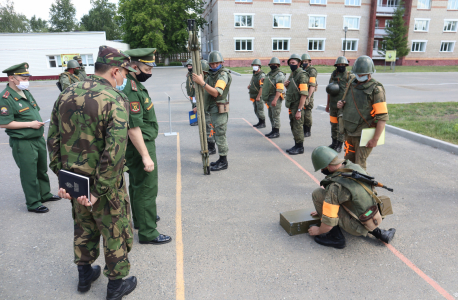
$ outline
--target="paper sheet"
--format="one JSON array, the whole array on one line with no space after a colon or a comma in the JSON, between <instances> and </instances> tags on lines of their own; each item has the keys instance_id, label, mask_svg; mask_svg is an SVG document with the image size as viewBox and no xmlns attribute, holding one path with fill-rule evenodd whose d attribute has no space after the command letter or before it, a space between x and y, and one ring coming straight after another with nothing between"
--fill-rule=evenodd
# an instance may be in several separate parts
<instances>
[{"instance_id":1,"label":"paper sheet","mask_svg":"<svg viewBox=\"0 0 458 300\"><path fill-rule=\"evenodd\" d=\"M374 136L376 128L366 128L362 130L362 131L360 143L359 147L364 147L367 145L368 141L372 139ZM385 143L385 128L384 128L381 134L377 143L377 146L382 145Z\"/></svg>"}]
</instances>

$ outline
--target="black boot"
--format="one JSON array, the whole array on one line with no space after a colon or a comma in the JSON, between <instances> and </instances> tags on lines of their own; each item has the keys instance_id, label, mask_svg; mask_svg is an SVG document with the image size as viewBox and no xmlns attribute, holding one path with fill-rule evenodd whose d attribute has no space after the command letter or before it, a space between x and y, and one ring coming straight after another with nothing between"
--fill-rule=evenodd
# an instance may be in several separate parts
<instances>
[{"instance_id":1,"label":"black boot","mask_svg":"<svg viewBox=\"0 0 458 300\"><path fill-rule=\"evenodd\" d=\"M344 249L346 245L345 238L338 225L334 227L327 233L322 235L316 236L315 236L314 240L319 244L324 246L333 247L339 249Z\"/></svg>"},{"instance_id":2,"label":"black boot","mask_svg":"<svg viewBox=\"0 0 458 300\"><path fill-rule=\"evenodd\" d=\"M260 123L257 124L259 125L255 127L259 128L257 129L264 128L266 127L265 120L265 119L260 119Z\"/></svg>"},{"instance_id":3,"label":"black boot","mask_svg":"<svg viewBox=\"0 0 458 300\"><path fill-rule=\"evenodd\" d=\"M90 266L92 265L78 265L79 280L78 285L78 291L83 293L89 291L91 287L91 283L98 279L101 273L101 267L97 265L93 267Z\"/></svg>"},{"instance_id":4,"label":"black boot","mask_svg":"<svg viewBox=\"0 0 458 300\"><path fill-rule=\"evenodd\" d=\"M335 147L338 141L336 139L332 138L332 142L328 147L335 150Z\"/></svg>"},{"instance_id":5,"label":"black boot","mask_svg":"<svg viewBox=\"0 0 458 300\"><path fill-rule=\"evenodd\" d=\"M277 128L273 128L272 134L267 137L271 139L280 137L279 129Z\"/></svg>"},{"instance_id":6,"label":"black boot","mask_svg":"<svg viewBox=\"0 0 458 300\"><path fill-rule=\"evenodd\" d=\"M210 162L210 166L216 166L214 165L218 164L218 162L219 162L221 158L218 159L218 160L214 162Z\"/></svg>"},{"instance_id":7,"label":"black boot","mask_svg":"<svg viewBox=\"0 0 458 300\"><path fill-rule=\"evenodd\" d=\"M272 128L272 131L270 133L266 134L264 135L269 138L274 132L275 128Z\"/></svg>"},{"instance_id":8,"label":"black boot","mask_svg":"<svg viewBox=\"0 0 458 300\"><path fill-rule=\"evenodd\" d=\"M261 119L258 118L258 123L254 125L252 126L256 128L260 125L261 122Z\"/></svg>"},{"instance_id":9,"label":"black boot","mask_svg":"<svg viewBox=\"0 0 458 300\"><path fill-rule=\"evenodd\" d=\"M287 154L288 153L293 150L297 147L297 143L295 143L295 145L291 148L286 150Z\"/></svg>"},{"instance_id":10,"label":"black boot","mask_svg":"<svg viewBox=\"0 0 458 300\"><path fill-rule=\"evenodd\" d=\"M296 143L295 148L289 151L289 154L292 155L303 154L304 152L303 142L299 143Z\"/></svg>"},{"instance_id":11,"label":"black boot","mask_svg":"<svg viewBox=\"0 0 458 300\"><path fill-rule=\"evenodd\" d=\"M378 239L388 244L391 242L394 237L396 230L397 229L392 228L388 230L381 229L377 227L376 229L371 232L368 232Z\"/></svg>"},{"instance_id":12,"label":"black boot","mask_svg":"<svg viewBox=\"0 0 458 300\"><path fill-rule=\"evenodd\" d=\"M208 149L209 155L211 155L216 154L216 150L215 143L212 143L208 142Z\"/></svg>"},{"instance_id":13,"label":"black boot","mask_svg":"<svg viewBox=\"0 0 458 300\"><path fill-rule=\"evenodd\" d=\"M305 126L305 125L303 126L304 130L304 137L310 137L311 135L311 127Z\"/></svg>"},{"instance_id":14,"label":"black boot","mask_svg":"<svg viewBox=\"0 0 458 300\"><path fill-rule=\"evenodd\" d=\"M135 276L132 276L125 279L109 280L109 282L107 288L107 295L106 299L109 300L118 300L122 299L122 297L129 294L136 288L137 284L137 280Z\"/></svg>"},{"instance_id":15,"label":"black boot","mask_svg":"<svg viewBox=\"0 0 458 300\"><path fill-rule=\"evenodd\" d=\"M224 170L228 168L227 156L220 156L220 158L216 163L215 165L211 166L211 171L217 171Z\"/></svg>"},{"instance_id":16,"label":"black boot","mask_svg":"<svg viewBox=\"0 0 458 300\"><path fill-rule=\"evenodd\" d=\"M334 150L336 150L336 152L340 153L342 151L342 147L343 143L344 142L336 141L336 146L335 144Z\"/></svg>"}]
</instances>

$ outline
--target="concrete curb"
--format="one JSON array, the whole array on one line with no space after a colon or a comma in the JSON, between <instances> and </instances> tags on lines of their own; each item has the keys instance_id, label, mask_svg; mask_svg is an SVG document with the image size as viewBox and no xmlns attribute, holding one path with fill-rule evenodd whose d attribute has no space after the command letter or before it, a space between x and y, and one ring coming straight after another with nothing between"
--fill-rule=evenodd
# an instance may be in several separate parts
<instances>
[{"instance_id":1,"label":"concrete curb","mask_svg":"<svg viewBox=\"0 0 458 300\"><path fill-rule=\"evenodd\" d=\"M458 145L456 145L446 142L433 138L406 130L390 125L386 125L386 132L392 133L413 141L419 143L423 144L445 151L449 152L453 154L458 155ZM320 110L325 111L325 105L319 105L316 109Z\"/></svg>"}]
</instances>

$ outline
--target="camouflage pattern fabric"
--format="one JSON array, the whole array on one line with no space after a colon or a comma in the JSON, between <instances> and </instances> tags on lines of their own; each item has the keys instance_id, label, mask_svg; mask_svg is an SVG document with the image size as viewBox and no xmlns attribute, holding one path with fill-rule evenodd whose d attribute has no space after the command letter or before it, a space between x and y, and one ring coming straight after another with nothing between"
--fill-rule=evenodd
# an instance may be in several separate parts
<instances>
[{"instance_id":1,"label":"camouflage pattern fabric","mask_svg":"<svg viewBox=\"0 0 458 300\"><path fill-rule=\"evenodd\" d=\"M261 79L265 79L265 74L261 69L261 71L253 75L251 80L250 85L249 93L250 99L253 103L254 112L257 117L261 120L265 120L264 107L264 102L261 94L260 100L256 102L256 99L260 89L262 88L262 84Z\"/></svg>"},{"instance_id":2,"label":"camouflage pattern fabric","mask_svg":"<svg viewBox=\"0 0 458 300\"><path fill-rule=\"evenodd\" d=\"M338 122L334 123L331 122L331 135L332 139L335 139L339 141L340 142L344 142L345 140L344 134L339 132L339 126ZM337 120L338 114L338 109L336 108L332 108L331 106L330 111L330 116L336 119L333 120Z\"/></svg>"},{"instance_id":3,"label":"camouflage pattern fabric","mask_svg":"<svg viewBox=\"0 0 458 300\"><path fill-rule=\"evenodd\" d=\"M80 79L80 81L82 81L86 79L87 78L87 74L85 70L85 67L81 66L79 72L78 76Z\"/></svg>"},{"instance_id":4,"label":"camouflage pattern fabric","mask_svg":"<svg viewBox=\"0 0 458 300\"><path fill-rule=\"evenodd\" d=\"M105 46L100 46L99 49L98 56L96 62L99 63L106 64L115 67L122 67L132 72L136 72L136 70L130 67L130 64L131 60L130 56L123 52L117 49L111 47Z\"/></svg>"},{"instance_id":5,"label":"camouflage pattern fabric","mask_svg":"<svg viewBox=\"0 0 458 300\"><path fill-rule=\"evenodd\" d=\"M349 160L354 163L360 165L365 171L367 166L367 159L371 152L372 152L373 148L361 147L359 146L360 142L361 136L353 136L345 135L345 154L344 158Z\"/></svg>"},{"instance_id":6,"label":"camouflage pattern fabric","mask_svg":"<svg viewBox=\"0 0 458 300\"><path fill-rule=\"evenodd\" d=\"M311 127L312 127L312 110L314 106L314 92L309 98L304 107L305 111L304 126ZM317 86L316 81L318 73L314 67L309 65L305 70L308 75L310 79L309 84L309 91L311 86Z\"/></svg>"},{"instance_id":7,"label":"camouflage pattern fabric","mask_svg":"<svg viewBox=\"0 0 458 300\"><path fill-rule=\"evenodd\" d=\"M59 77L59 82L60 82L62 87L62 91L64 91L68 88L67 87L74 83L81 81L80 77L79 77L76 75L69 72L63 72L65 73L61 73Z\"/></svg>"},{"instance_id":8,"label":"camouflage pattern fabric","mask_svg":"<svg viewBox=\"0 0 458 300\"><path fill-rule=\"evenodd\" d=\"M189 98L193 108L197 106L196 102L193 102L193 99L191 98L195 97L195 91L194 82L193 82L189 72L188 72L186 76L187 77L186 84L186 88L187 94Z\"/></svg>"},{"instance_id":9,"label":"camouflage pattern fabric","mask_svg":"<svg viewBox=\"0 0 458 300\"><path fill-rule=\"evenodd\" d=\"M297 121L295 116L299 108L300 100L302 96L308 96L308 89L307 85L309 81L307 74L301 69L299 68L293 72L288 79L290 82L287 88L285 106L289 108L289 113L290 125L293 136L296 143L303 143L304 139L304 131L303 127L305 114L305 110L301 110L301 118Z\"/></svg>"},{"instance_id":10,"label":"camouflage pattern fabric","mask_svg":"<svg viewBox=\"0 0 458 300\"><path fill-rule=\"evenodd\" d=\"M214 128L210 114L206 112L205 115L206 127L207 139L207 143L215 143L215 133Z\"/></svg>"}]
</instances>

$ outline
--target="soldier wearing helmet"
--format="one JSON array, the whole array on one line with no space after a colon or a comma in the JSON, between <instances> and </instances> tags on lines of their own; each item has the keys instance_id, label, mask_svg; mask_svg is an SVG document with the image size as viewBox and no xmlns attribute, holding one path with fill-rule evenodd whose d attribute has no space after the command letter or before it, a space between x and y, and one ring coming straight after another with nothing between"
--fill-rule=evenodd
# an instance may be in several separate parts
<instances>
[{"instance_id":1,"label":"soldier wearing helmet","mask_svg":"<svg viewBox=\"0 0 458 300\"><path fill-rule=\"evenodd\" d=\"M390 243L394 236L396 231L394 228L387 230L383 230L378 227L370 231L357 219L351 216L360 216L366 212L370 208L376 204L375 200L367 190L371 191L372 187L365 183L346 177L341 176L342 173L356 171L362 174L367 174L360 166L344 159L339 159L337 151L325 146L318 146L312 153L312 161L315 171L321 170L322 173L326 175L325 179L320 182L320 186L325 187L315 189L312 194L313 203L317 210L310 215L321 217L321 227L315 226L310 227L309 234L314 237L316 243L326 246L341 249L346 246L345 238L340 229L341 228L353 235L358 236L366 236L369 232L378 239L386 243Z\"/></svg>"},{"instance_id":2,"label":"soldier wearing helmet","mask_svg":"<svg viewBox=\"0 0 458 300\"><path fill-rule=\"evenodd\" d=\"M261 68L261 61L258 59L254 59L251 65L253 69L253 75L249 85L248 86L249 91L250 101L253 102L254 111L259 120L257 124L253 125L253 127L260 128L266 128L265 122L264 107L264 102L262 99L262 82L265 78L265 74Z\"/></svg>"},{"instance_id":3,"label":"soldier wearing helmet","mask_svg":"<svg viewBox=\"0 0 458 300\"><path fill-rule=\"evenodd\" d=\"M80 55L78 55L73 57L73 60L76 60L78 63L80 67L80 70L78 76L80 79L80 81L83 81L87 76L84 65L83 64L82 59Z\"/></svg>"},{"instance_id":4,"label":"soldier wearing helmet","mask_svg":"<svg viewBox=\"0 0 458 300\"><path fill-rule=\"evenodd\" d=\"M206 133L209 138L213 134L217 146L220 157L217 161L211 163L211 171L218 171L228 169L227 153L228 155L228 147L226 135L228 118L228 114L227 110L229 102L228 96L232 78L228 70L223 66L224 60L222 54L218 51L212 51L209 55L209 74L206 81L202 75L193 74L192 76L195 83L201 85L204 89L204 102L205 112L210 114L211 123L213 127L211 131ZM208 141L208 146L209 150L215 148L215 144Z\"/></svg>"},{"instance_id":5,"label":"soldier wearing helmet","mask_svg":"<svg viewBox=\"0 0 458 300\"><path fill-rule=\"evenodd\" d=\"M284 90L285 77L284 73L280 71L280 60L274 56L269 62L269 66L271 70L262 81L263 85L262 92L262 98L265 102L268 109L268 114L272 127L272 131L264 136L270 138L276 138L280 137L279 129L281 124L280 121L280 116Z\"/></svg>"},{"instance_id":6,"label":"soldier wearing helmet","mask_svg":"<svg viewBox=\"0 0 458 300\"><path fill-rule=\"evenodd\" d=\"M74 83L81 81L82 80L78 77L80 69L80 66L76 60L71 60L67 62L67 68L64 72L59 75L59 82L61 86L63 91L69 86Z\"/></svg>"},{"instance_id":7,"label":"soldier wearing helmet","mask_svg":"<svg viewBox=\"0 0 458 300\"><path fill-rule=\"evenodd\" d=\"M327 101L326 112L330 113L331 132L332 142L329 147L335 150L340 153L342 149L342 145L344 141L344 133L339 133L338 120L338 115L337 102L342 99L346 88L351 80L352 80L356 77L345 68L350 65L348 61L344 56L339 56L336 60L334 65L336 68L331 75L327 89L328 95Z\"/></svg>"},{"instance_id":8,"label":"soldier wearing helmet","mask_svg":"<svg viewBox=\"0 0 458 300\"><path fill-rule=\"evenodd\" d=\"M354 73L356 78L349 86L349 90L344 99L337 102L337 108L343 108L343 117L345 136L345 158L357 164L366 170L366 161L373 148L377 146L377 142L385 127L386 122L389 118L386 102L385 91L383 85L375 79L371 78L371 74L375 73L375 67L371 58L365 55L359 57L355 62L352 68L352 73ZM376 127L374 137L364 146L360 147L360 142L362 130L371 127Z\"/></svg>"},{"instance_id":9,"label":"soldier wearing helmet","mask_svg":"<svg viewBox=\"0 0 458 300\"><path fill-rule=\"evenodd\" d=\"M193 111L196 106L195 90L194 83L192 80L192 72L193 68L192 63L192 59L188 59L186 63L186 65L188 72L186 75L186 91L192 105L192 106ZM189 125L193 126L197 126L199 124L196 122Z\"/></svg>"},{"instance_id":10,"label":"soldier wearing helmet","mask_svg":"<svg viewBox=\"0 0 458 300\"><path fill-rule=\"evenodd\" d=\"M309 54L303 54L301 57L303 70L306 72L309 78L308 88L308 92L309 96L304 107L305 112L304 127L303 125L304 133L304 137L311 137L312 117L312 113L314 98L313 99L314 93L317 87L317 81L316 81L318 73L316 69L311 65L312 60Z\"/></svg>"}]
</instances>

